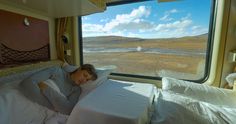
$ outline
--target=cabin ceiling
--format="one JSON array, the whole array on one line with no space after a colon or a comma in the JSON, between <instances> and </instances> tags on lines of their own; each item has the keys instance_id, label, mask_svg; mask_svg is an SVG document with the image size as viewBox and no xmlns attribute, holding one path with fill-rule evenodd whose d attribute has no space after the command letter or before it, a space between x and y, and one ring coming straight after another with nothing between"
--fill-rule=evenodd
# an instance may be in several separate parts
<instances>
[{"instance_id":1,"label":"cabin ceiling","mask_svg":"<svg viewBox=\"0 0 236 124\"><path fill-rule=\"evenodd\" d=\"M9 6L16 8L18 8L30 11L32 10L40 13L47 16L52 17L58 18L59 17L76 16L85 15L97 12L101 12L105 9L92 3L90 0L0 0L0 4L6 5Z\"/></svg>"},{"instance_id":2,"label":"cabin ceiling","mask_svg":"<svg viewBox=\"0 0 236 124\"><path fill-rule=\"evenodd\" d=\"M74 16L80 16L87 15L92 13L101 12L105 10L106 8L106 4L114 3L127 2L134 2L134 0L88 0L0 0L0 4L3 4L17 8L18 8L31 11L32 10L36 10L36 11L41 13L44 15L51 17L57 18L61 17ZM156 0L159 2L164 2L175 1L177 0ZM140 1L149 1L147 0L137 0L137 2Z\"/></svg>"},{"instance_id":3,"label":"cabin ceiling","mask_svg":"<svg viewBox=\"0 0 236 124\"><path fill-rule=\"evenodd\" d=\"M106 0L106 3L110 3L119 2L124 2L131 1L131 2L135 0ZM167 2L178 1L180 0L155 0L158 2ZM137 2L140 1L152 1L150 0L136 0Z\"/></svg>"}]
</instances>

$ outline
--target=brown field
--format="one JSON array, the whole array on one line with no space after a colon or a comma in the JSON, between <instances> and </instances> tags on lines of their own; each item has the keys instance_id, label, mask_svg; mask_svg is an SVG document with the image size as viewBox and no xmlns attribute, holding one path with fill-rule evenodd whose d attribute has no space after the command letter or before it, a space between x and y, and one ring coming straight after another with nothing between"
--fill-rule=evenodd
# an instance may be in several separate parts
<instances>
[{"instance_id":1,"label":"brown field","mask_svg":"<svg viewBox=\"0 0 236 124\"><path fill-rule=\"evenodd\" d=\"M84 53L84 63L91 63L98 67L110 65L114 65L118 67L115 72L122 73L151 76L168 76L181 78L186 79L199 79L203 77L205 65L205 55L195 55L191 54L187 55L178 54L178 53L174 54L162 53L146 53L141 51L137 52L100 52ZM199 35L201 36L188 37L173 39L141 39L135 38L113 37L104 37L88 38L84 39L84 48L96 49L97 48L134 48L140 46L143 48L170 49L185 51L195 53L201 52L205 53L206 47L207 35Z\"/></svg>"}]
</instances>

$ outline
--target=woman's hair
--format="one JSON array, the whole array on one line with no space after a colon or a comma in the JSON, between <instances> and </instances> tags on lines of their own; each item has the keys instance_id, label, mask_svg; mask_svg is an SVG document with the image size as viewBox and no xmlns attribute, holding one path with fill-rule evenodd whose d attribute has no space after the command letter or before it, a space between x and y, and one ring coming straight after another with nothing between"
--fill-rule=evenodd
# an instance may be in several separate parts
<instances>
[{"instance_id":1,"label":"woman's hair","mask_svg":"<svg viewBox=\"0 0 236 124\"><path fill-rule=\"evenodd\" d=\"M85 70L93 77L90 79L95 80L97 79L97 74L95 69L93 65L89 64L84 64L79 67L79 68L72 72L73 73L79 70Z\"/></svg>"}]
</instances>

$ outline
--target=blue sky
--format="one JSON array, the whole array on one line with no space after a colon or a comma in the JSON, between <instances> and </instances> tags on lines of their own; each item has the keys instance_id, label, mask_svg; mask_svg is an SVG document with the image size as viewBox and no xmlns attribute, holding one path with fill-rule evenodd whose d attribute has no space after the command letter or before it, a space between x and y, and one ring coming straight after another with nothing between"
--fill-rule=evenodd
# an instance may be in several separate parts
<instances>
[{"instance_id":1,"label":"blue sky","mask_svg":"<svg viewBox=\"0 0 236 124\"><path fill-rule=\"evenodd\" d=\"M210 15L211 0L180 0L176 2L168 2L158 3L157 0L152 1L135 3L115 6L108 7L104 12L100 13L93 14L82 17L82 25L83 37L106 36L122 36L127 37L152 38L168 38L188 36L193 36L207 33L208 31Z\"/></svg>"}]
</instances>

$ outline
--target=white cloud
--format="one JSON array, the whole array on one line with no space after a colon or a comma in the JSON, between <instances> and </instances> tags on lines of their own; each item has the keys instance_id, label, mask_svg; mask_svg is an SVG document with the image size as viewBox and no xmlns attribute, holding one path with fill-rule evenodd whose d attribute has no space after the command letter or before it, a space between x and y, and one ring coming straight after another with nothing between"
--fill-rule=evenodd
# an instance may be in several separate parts
<instances>
[{"instance_id":1,"label":"white cloud","mask_svg":"<svg viewBox=\"0 0 236 124\"><path fill-rule=\"evenodd\" d=\"M121 30L125 31L123 30L132 31L136 31L141 30L145 31L145 30L147 31L153 28L154 25L149 22L142 20L137 20L132 22L121 24L120 25L115 27L115 28L112 29L115 30Z\"/></svg>"},{"instance_id":2,"label":"white cloud","mask_svg":"<svg viewBox=\"0 0 236 124\"><path fill-rule=\"evenodd\" d=\"M139 34L129 32L126 36L127 37L139 37Z\"/></svg>"},{"instance_id":3,"label":"white cloud","mask_svg":"<svg viewBox=\"0 0 236 124\"><path fill-rule=\"evenodd\" d=\"M90 20L90 18L85 16L83 16L82 19L83 21L88 20Z\"/></svg>"},{"instance_id":4,"label":"white cloud","mask_svg":"<svg viewBox=\"0 0 236 124\"><path fill-rule=\"evenodd\" d=\"M127 33L124 32L140 31L145 32L153 28L154 24L151 22L146 21L143 19L147 17L150 15L151 11L152 10L148 7L144 6L140 6L136 9L133 9L130 13L126 14L115 15L117 17L104 25L94 24L88 24L84 23L82 26L82 29L84 33L83 35L86 36L90 36L92 33L93 35L96 33L103 36L106 35L112 35L121 36ZM100 22L103 21L108 20L106 19L104 20L100 20Z\"/></svg>"},{"instance_id":5,"label":"white cloud","mask_svg":"<svg viewBox=\"0 0 236 124\"><path fill-rule=\"evenodd\" d=\"M108 31L113 30L124 28L124 26L126 26L130 24L139 22L141 24L140 22L144 22L140 20L143 20L141 19L149 16L151 12L150 8L149 8L145 6L139 6L139 8L133 10L131 13L127 14L116 15L116 18L111 20L111 21L105 24L104 29L104 30Z\"/></svg>"},{"instance_id":6,"label":"white cloud","mask_svg":"<svg viewBox=\"0 0 236 124\"><path fill-rule=\"evenodd\" d=\"M182 29L186 28L192 24L192 20L179 20L172 23L162 24L157 25L155 29L156 31L160 31L168 29Z\"/></svg>"},{"instance_id":7,"label":"white cloud","mask_svg":"<svg viewBox=\"0 0 236 124\"><path fill-rule=\"evenodd\" d=\"M87 33L96 32L101 32L102 31L103 33L103 25L95 24L83 24L82 27L83 32L89 32Z\"/></svg>"},{"instance_id":8,"label":"white cloud","mask_svg":"<svg viewBox=\"0 0 236 124\"><path fill-rule=\"evenodd\" d=\"M92 36L111 36L109 35L118 36L134 37L151 38L168 38L177 37L190 36L202 34L208 32L207 28L200 27L202 26L193 25L193 20L191 20L191 14L186 15L181 18L175 19L175 21L171 22L165 22L158 24L156 23L158 22L152 22L146 19L150 14L151 12L151 8L144 6L139 6L138 8L134 9L129 13L116 15L117 16L113 19L103 19L99 21L102 22L108 21L107 22L106 24L91 24L83 23L82 27L83 31L83 36L87 37ZM162 17L164 21L170 20L168 21L173 20L170 16L171 14L180 12L176 9L171 9L173 10L166 11L164 16Z\"/></svg>"},{"instance_id":9,"label":"white cloud","mask_svg":"<svg viewBox=\"0 0 236 124\"><path fill-rule=\"evenodd\" d=\"M179 11L177 9L173 9L168 12L170 13L177 13Z\"/></svg>"},{"instance_id":10,"label":"white cloud","mask_svg":"<svg viewBox=\"0 0 236 124\"><path fill-rule=\"evenodd\" d=\"M166 11L163 17L160 18L161 21L170 21L174 20L174 18L170 18L169 16L174 13L178 13L179 11L176 9L171 9L173 10Z\"/></svg>"},{"instance_id":11,"label":"white cloud","mask_svg":"<svg viewBox=\"0 0 236 124\"><path fill-rule=\"evenodd\" d=\"M192 30L196 30L200 28L200 26L192 26L191 28Z\"/></svg>"},{"instance_id":12,"label":"white cloud","mask_svg":"<svg viewBox=\"0 0 236 124\"><path fill-rule=\"evenodd\" d=\"M176 38L180 37L189 36L194 36L204 34L208 32L208 28L203 28L205 27L193 25L193 21L189 19L183 20L182 19L184 18L181 18L181 19L172 23L162 24L157 25L155 29L156 30L152 32L154 33L147 34L143 36L146 38L171 38L176 37Z\"/></svg>"},{"instance_id":13,"label":"white cloud","mask_svg":"<svg viewBox=\"0 0 236 124\"><path fill-rule=\"evenodd\" d=\"M109 35L118 36L123 36L126 34L122 31L105 31L103 30L104 26L103 25L93 24L83 24L82 27L83 33L83 37L87 37L102 36L111 36Z\"/></svg>"},{"instance_id":14,"label":"white cloud","mask_svg":"<svg viewBox=\"0 0 236 124\"><path fill-rule=\"evenodd\" d=\"M125 33L122 31L118 31L116 32L108 32L103 35L107 36L125 36Z\"/></svg>"},{"instance_id":15,"label":"white cloud","mask_svg":"<svg viewBox=\"0 0 236 124\"><path fill-rule=\"evenodd\" d=\"M192 35L190 31L189 30L193 24L193 21L189 18L190 16L188 15L184 17L179 19L179 20L169 23L164 23L156 25L152 34L148 35L150 37L157 37L166 38L177 37L181 37L189 35ZM177 11L172 11L175 12Z\"/></svg>"},{"instance_id":16,"label":"white cloud","mask_svg":"<svg viewBox=\"0 0 236 124\"><path fill-rule=\"evenodd\" d=\"M100 22L108 22L109 20L109 18L105 18L107 19L101 19Z\"/></svg>"},{"instance_id":17,"label":"white cloud","mask_svg":"<svg viewBox=\"0 0 236 124\"><path fill-rule=\"evenodd\" d=\"M189 12L186 16L181 18L181 20L186 20L190 18L191 16L191 14Z\"/></svg>"},{"instance_id":18,"label":"white cloud","mask_svg":"<svg viewBox=\"0 0 236 124\"><path fill-rule=\"evenodd\" d=\"M175 20L173 18L169 18L169 15L165 15L159 19L162 21L170 21Z\"/></svg>"},{"instance_id":19,"label":"white cloud","mask_svg":"<svg viewBox=\"0 0 236 124\"><path fill-rule=\"evenodd\" d=\"M208 28L204 28L200 26L193 26L192 25L191 30L192 35L198 35L208 33Z\"/></svg>"}]
</instances>

